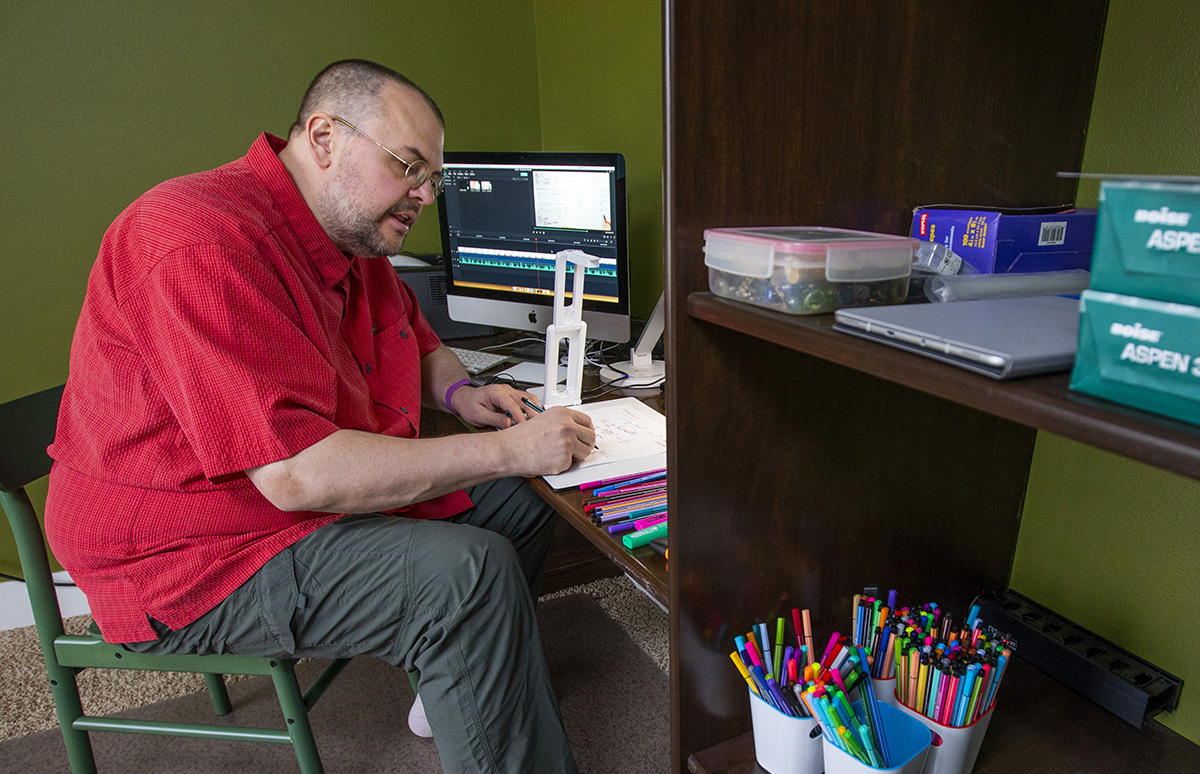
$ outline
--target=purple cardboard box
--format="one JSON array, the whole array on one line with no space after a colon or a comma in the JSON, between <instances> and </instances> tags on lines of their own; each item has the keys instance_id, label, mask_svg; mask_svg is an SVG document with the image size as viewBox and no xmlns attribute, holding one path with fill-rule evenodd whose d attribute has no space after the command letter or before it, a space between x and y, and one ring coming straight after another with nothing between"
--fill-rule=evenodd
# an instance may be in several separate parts
<instances>
[{"instance_id":1,"label":"purple cardboard box","mask_svg":"<svg viewBox=\"0 0 1200 774\"><path fill-rule=\"evenodd\" d=\"M1005 209L985 210L943 205L931 205L915 208L910 235L924 241L940 242L983 273L1035 272L1074 269L1089 269L1096 222L1096 209L1066 208L1025 210Z\"/></svg>"}]
</instances>

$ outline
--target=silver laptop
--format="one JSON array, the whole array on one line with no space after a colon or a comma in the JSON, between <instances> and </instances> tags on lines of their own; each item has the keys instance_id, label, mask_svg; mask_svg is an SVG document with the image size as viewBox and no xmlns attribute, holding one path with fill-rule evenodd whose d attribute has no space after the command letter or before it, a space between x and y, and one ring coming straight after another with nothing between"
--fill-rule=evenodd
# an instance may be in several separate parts
<instances>
[{"instance_id":1,"label":"silver laptop","mask_svg":"<svg viewBox=\"0 0 1200 774\"><path fill-rule=\"evenodd\" d=\"M999 379L1069 370L1074 362L1079 322L1079 300L1058 296L1023 297L955 302L838 309L833 329L913 352Z\"/></svg>"}]
</instances>

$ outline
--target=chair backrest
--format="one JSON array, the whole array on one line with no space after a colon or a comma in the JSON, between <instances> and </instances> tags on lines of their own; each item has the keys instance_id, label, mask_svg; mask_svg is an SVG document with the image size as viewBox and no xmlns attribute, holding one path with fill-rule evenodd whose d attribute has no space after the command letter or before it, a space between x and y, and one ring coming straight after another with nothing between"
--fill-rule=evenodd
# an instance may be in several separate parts
<instances>
[{"instance_id":1,"label":"chair backrest","mask_svg":"<svg viewBox=\"0 0 1200 774\"><path fill-rule=\"evenodd\" d=\"M53 657L53 639L63 633L60 609L54 587L40 523L24 487L49 473L52 461L45 449L54 438L63 384L0 405L0 501L13 531L41 645L49 664Z\"/></svg>"},{"instance_id":2,"label":"chair backrest","mask_svg":"<svg viewBox=\"0 0 1200 774\"><path fill-rule=\"evenodd\" d=\"M64 384L0 404L0 491L13 492L49 473L52 461L45 449L53 441Z\"/></svg>"}]
</instances>

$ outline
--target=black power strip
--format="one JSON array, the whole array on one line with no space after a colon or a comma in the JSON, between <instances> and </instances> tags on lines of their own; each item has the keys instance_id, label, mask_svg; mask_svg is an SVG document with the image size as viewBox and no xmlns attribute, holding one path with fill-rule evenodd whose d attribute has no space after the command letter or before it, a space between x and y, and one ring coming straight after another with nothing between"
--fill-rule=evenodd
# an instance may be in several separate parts
<instances>
[{"instance_id":1,"label":"black power strip","mask_svg":"<svg viewBox=\"0 0 1200 774\"><path fill-rule=\"evenodd\" d=\"M1002 593L981 595L974 601L980 608L979 617L986 628L1013 641L1016 653L1023 659L1138 728L1149 718L1162 711L1170 711L1176 709L1183 684L1182 680L1017 592L1010 589Z\"/></svg>"}]
</instances>

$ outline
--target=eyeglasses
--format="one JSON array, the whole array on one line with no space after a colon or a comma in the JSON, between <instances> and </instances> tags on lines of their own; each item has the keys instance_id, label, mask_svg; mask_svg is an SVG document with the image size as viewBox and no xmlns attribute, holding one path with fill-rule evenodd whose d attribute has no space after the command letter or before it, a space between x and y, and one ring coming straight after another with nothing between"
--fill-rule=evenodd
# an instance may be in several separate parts
<instances>
[{"instance_id":1,"label":"eyeglasses","mask_svg":"<svg viewBox=\"0 0 1200 774\"><path fill-rule=\"evenodd\" d=\"M414 188L419 188L428 178L434 196L440 195L444 187L444 179L441 173L430 173L428 165L424 160L418 159L412 162L408 162L342 117L332 116L332 120L342 123L356 133L361 135L375 144L406 167L405 180Z\"/></svg>"}]
</instances>

